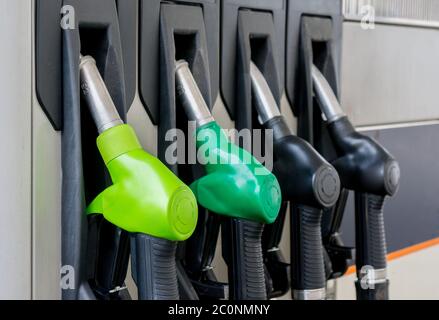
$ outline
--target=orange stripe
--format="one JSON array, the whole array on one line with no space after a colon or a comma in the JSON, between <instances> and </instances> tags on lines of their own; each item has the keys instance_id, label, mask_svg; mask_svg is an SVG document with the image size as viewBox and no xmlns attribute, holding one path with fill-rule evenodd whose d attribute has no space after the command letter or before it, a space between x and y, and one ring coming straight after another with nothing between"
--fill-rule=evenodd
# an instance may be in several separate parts
<instances>
[{"instance_id":1,"label":"orange stripe","mask_svg":"<svg viewBox=\"0 0 439 320\"><path fill-rule=\"evenodd\" d=\"M439 244L439 237L424 242L407 247L393 252L387 255L387 260L390 261L410 254ZM350 266L345 274L346 275L352 274L356 272L356 268L354 264L353 266Z\"/></svg>"},{"instance_id":2,"label":"orange stripe","mask_svg":"<svg viewBox=\"0 0 439 320\"><path fill-rule=\"evenodd\" d=\"M355 265L353 265L349 267L344 275L348 275L353 274L356 272L356 268Z\"/></svg>"}]
</instances>

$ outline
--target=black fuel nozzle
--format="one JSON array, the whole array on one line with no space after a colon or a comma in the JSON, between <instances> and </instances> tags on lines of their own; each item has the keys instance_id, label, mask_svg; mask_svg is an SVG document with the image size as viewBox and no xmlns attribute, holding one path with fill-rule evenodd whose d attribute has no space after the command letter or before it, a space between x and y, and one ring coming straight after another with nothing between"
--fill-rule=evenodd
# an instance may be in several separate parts
<instances>
[{"instance_id":1,"label":"black fuel nozzle","mask_svg":"<svg viewBox=\"0 0 439 320\"><path fill-rule=\"evenodd\" d=\"M255 64L251 62L250 72L253 94L255 101L255 105L259 116L259 120L262 124L264 128L273 130L274 145L274 172L278 179L282 189L283 199L290 201L323 209L334 205L338 199L340 188L340 183L338 175L332 165L328 162L307 142L299 137L295 136L288 127L275 101L267 83L264 77Z\"/></svg>"},{"instance_id":2,"label":"black fuel nozzle","mask_svg":"<svg viewBox=\"0 0 439 320\"><path fill-rule=\"evenodd\" d=\"M382 300L388 298L388 282L386 272L386 247L383 208L385 197L394 195L398 189L400 176L400 171L398 163L390 153L375 140L356 131L342 110L337 98L326 80L317 67L312 66L312 75L315 97L321 109L323 118L327 123L327 128L335 149L337 157L332 163L339 173L343 188L355 191L356 240L357 298L369 300Z\"/></svg>"},{"instance_id":3,"label":"black fuel nozzle","mask_svg":"<svg viewBox=\"0 0 439 320\"><path fill-rule=\"evenodd\" d=\"M337 201L340 190L340 181L336 170L307 142L293 134L287 126L282 116L264 77L255 64L251 62L250 69L251 81L254 101L259 116L259 120L265 129L273 129L274 172L281 186L283 199L291 202L292 239L291 248L292 257L291 276L293 295L294 299L324 299L326 279L325 275L323 249L321 235L321 229L322 209L333 206Z\"/></svg>"},{"instance_id":4,"label":"black fuel nozzle","mask_svg":"<svg viewBox=\"0 0 439 320\"><path fill-rule=\"evenodd\" d=\"M383 196L391 196L395 194L399 185L400 172L398 163L388 151L375 140L356 131L343 111L330 86L317 67L312 66L312 75L315 94L325 120L338 157L333 163L339 174L345 188L356 191L370 193Z\"/></svg>"}]
</instances>

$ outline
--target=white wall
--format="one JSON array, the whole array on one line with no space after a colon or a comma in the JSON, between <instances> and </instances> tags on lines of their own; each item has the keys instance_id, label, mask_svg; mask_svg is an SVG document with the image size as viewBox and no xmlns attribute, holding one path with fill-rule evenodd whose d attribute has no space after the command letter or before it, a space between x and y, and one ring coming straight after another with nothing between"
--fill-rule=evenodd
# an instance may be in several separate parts
<instances>
[{"instance_id":1,"label":"white wall","mask_svg":"<svg viewBox=\"0 0 439 320\"><path fill-rule=\"evenodd\" d=\"M1 155L0 180L0 201L1 205L0 224L0 299L29 299L31 295L32 247L31 186L31 120L32 100L31 96L32 84L32 68L31 61L32 29L31 25L32 3L27 0L0 0L0 42L2 46L0 53L0 107L2 111L0 118L0 144L2 148Z\"/></svg>"}]
</instances>

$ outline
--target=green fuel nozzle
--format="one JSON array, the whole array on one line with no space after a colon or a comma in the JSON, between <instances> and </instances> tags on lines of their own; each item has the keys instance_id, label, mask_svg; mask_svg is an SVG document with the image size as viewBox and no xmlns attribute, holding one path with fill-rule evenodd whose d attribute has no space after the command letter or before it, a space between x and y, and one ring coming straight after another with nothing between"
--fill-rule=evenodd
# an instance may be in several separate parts
<instances>
[{"instance_id":1,"label":"green fuel nozzle","mask_svg":"<svg viewBox=\"0 0 439 320\"><path fill-rule=\"evenodd\" d=\"M103 214L106 219L115 225L129 232L145 234L164 239L178 241L186 240L194 231L197 220L197 203L192 191L161 162L155 157L143 150L132 127L123 123L119 116L109 93L99 73L94 59L89 56L81 56L80 65L80 83L82 94L90 109L92 116L100 134L97 139L97 145L114 184L106 189L94 199L87 209L87 214Z\"/></svg>"},{"instance_id":2,"label":"green fuel nozzle","mask_svg":"<svg viewBox=\"0 0 439 320\"><path fill-rule=\"evenodd\" d=\"M176 62L176 92L190 121L195 121L197 125L196 136L196 143L198 159L204 166L207 174L190 185L200 204L204 207L216 213L232 217L266 223L272 223L277 217L281 204L281 193L279 184L275 176L270 172L247 151L230 142L224 131L214 120L198 88L186 61L182 60Z\"/></svg>"}]
</instances>

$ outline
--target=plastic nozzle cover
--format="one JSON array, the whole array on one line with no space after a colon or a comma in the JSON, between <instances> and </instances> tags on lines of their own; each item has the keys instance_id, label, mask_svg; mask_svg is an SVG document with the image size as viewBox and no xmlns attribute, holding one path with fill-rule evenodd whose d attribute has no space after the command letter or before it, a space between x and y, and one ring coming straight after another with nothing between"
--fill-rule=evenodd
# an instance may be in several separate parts
<instances>
[{"instance_id":1,"label":"plastic nozzle cover","mask_svg":"<svg viewBox=\"0 0 439 320\"><path fill-rule=\"evenodd\" d=\"M248 152L231 143L225 134L213 118L192 75L187 62L179 59L176 63L176 87L177 95L181 101L189 120L197 121L197 145L198 153L202 155L207 175L194 182L191 186L200 204L213 212L232 217L245 219L265 223L271 223L276 219L281 203L281 191L276 178Z\"/></svg>"},{"instance_id":2,"label":"plastic nozzle cover","mask_svg":"<svg viewBox=\"0 0 439 320\"><path fill-rule=\"evenodd\" d=\"M334 144L337 154L337 158L332 163L339 173L343 187L351 190L385 196L393 196L399 188L400 172L399 164L388 151L375 140L356 131L346 116L328 125L328 131Z\"/></svg>"},{"instance_id":3,"label":"plastic nozzle cover","mask_svg":"<svg viewBox=\"0 0 439 320\"><path fill-rule=\"evenodd\" d=\"M314 91L322 111L328 123L328 131L334 144L338 158L332 163L339 173L343 187L356 191L364 192L383 196L395 194L399 186L400 172L399 164L388 151L375 140L356 131L345 114L342 110L338 101L329 84L316 66L312 65L312 75L314 86Z\"/></svg>"},{"instance_id":4,"label":"plastic nozzle cover","mask_svg":"<svg viewBox=\"0 0 439 320\"><path fill-rule=\"evenodd\" d=\"M332 207L338 199L341 185L339 176L334 167L329 163L307 142L299 137L293 135L281 115L272 119L264 124L264 128L273 130L275 159L273 172L276 176L281 186L283 197L285 201L291 201L296 204L307 205L316 208L323 208Z\"/></svg>"},{"instance_id":5,"label":"plastic nozzle cover","mask_svg":"<svg viewBox=\"0 0 439 320\"><path fill-rule=\"evenodd\" d=\"M191 186L200 204L213 212L231 217L266 223L272 223L277 217L281 204L281 192L279 184L275 176L271 173L248 152L229 141L226 135L216 122L212 122L197 129L197 148L206 169L207 175L194 182Z\"/></svg>"},{"instance_id":6,"label":"plastic nozzle cover","mask_svg":"<svg viewBox=\"0 0 439 320\"><path fill-rule=\"evenodd\" d=\"M276 103L271 91L263 75L254 63L250 61L250 72L252 85L252 89L256 107L259 117L265 128L273 130L274 136L274 152L276 156L276 160L274 166L274 173L278 179L281 186L283 196L286 200L293 201L298 204L304 204L319 208L330 207L334 205L338 198L340 190L340 181L336 170L321 156L317 152L314 148L302 139L293 135L285 123Z\"/></svg>"},{"instance_id":7,"label":"plastic nozzle cover","mask_svg":"<svg viewBox=\"0 0 439 320\"><path fill-rule=\"evenodd\" d=\"M157 159L143 150L133 129L128 125L123 124L115 107L103 80L100 75L93 58L89 56L80 56L80 65L81 89L85 99L88 103L94 120L100 134L97 139L97 145L111 176L113 185L106 189L94 199L87 209L88 214L103 214L106 220L129 232L141 233L169 240L179 241L186 240L195 230L198 214L197 202L191 190L162 163Z\"/></svg>"},{"instance_id":8,"label":"plastic nozzle cover","mask_svg":"<svg viewBox=\"0 0 439 320\"><path fill-rule=\"evenodd\" d=\"M106 220L129 232L146 234L156 237L174 241L183 241L190 237L196 227L198 209L195 197L189 187L180 180L159 160L142 149L132 128L128 125L120 125L107 130L98 137L97 142L100 151L112 178L113 184L96 197L86 210L88 214L103 214Z\"/></svg>"}]
</instances>

